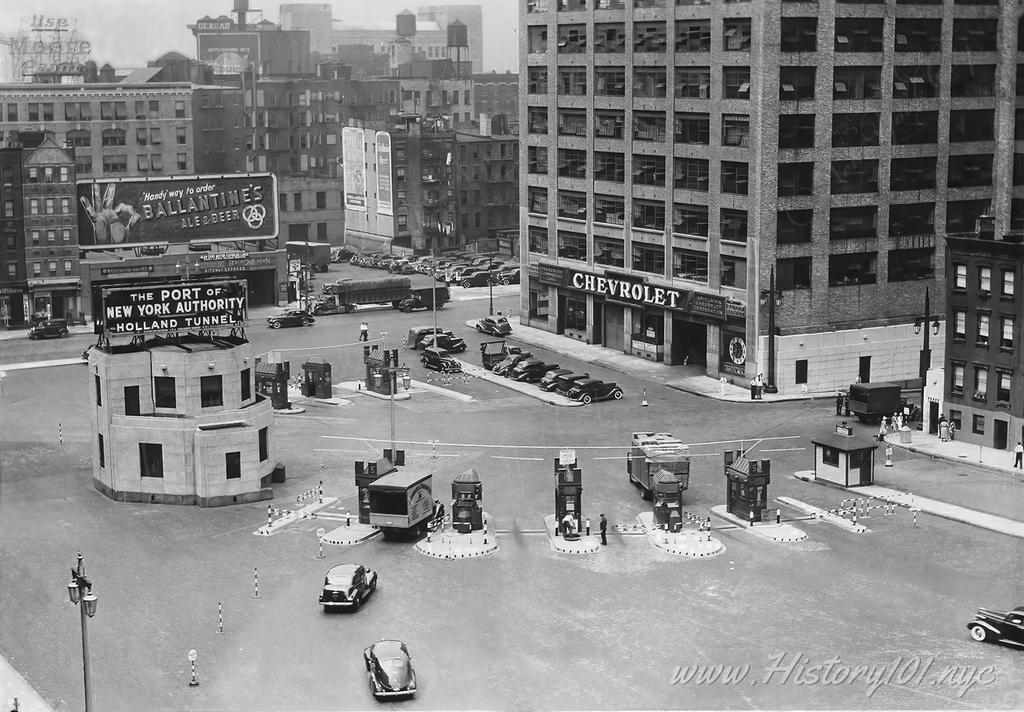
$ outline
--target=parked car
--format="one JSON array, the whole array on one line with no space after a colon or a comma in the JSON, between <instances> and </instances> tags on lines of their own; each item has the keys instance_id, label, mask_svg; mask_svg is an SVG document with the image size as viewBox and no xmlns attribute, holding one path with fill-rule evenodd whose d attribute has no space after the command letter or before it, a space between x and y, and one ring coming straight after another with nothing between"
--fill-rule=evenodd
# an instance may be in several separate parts
<instances>
[{"instance_id":1,"label":"parked car","mask_svg":"<svg viewBox=\"0 0 1024 712\"><path fill-rule=\"evenodd\" d=\"M499 337L506 336L512 333L512 329L507 319L502 316L490 316L482 318L476 323L476 331Z\"/></svg>"},{"instance_id":2,"label":"parked car","mask_svg":"<svg viewBox=\"0 0 1024 712\"><path fill-rule=\"evenodd\" d=\"M558 368L546 372L538 383L538 387L546 391L553 390L553 384L556 379L561 376L568 375L572 373L571 369L565 368Z\"/></svg>"},{"instance_id":3,"label":"parked car","mask_svg":"<svg viewBox=\"0 0 1024 712\"><path fill-rule=\"evenodd\" d=\"M29 339L54 338L62 338L68 336L68 325L65 319L51 319L34 323L30 329L28 335Z\"/></svg>"},{"instance_id":4,"label":"parked car","mask_svg":"<svg viewBox=\"0 0 1024 712\"><path fill-rule=\"evenodd\" d=\"M267 318L267 327L277 329L284 327L305 326L310 326L315 322L315 318L309 312L302 310L286 310L279 314L271 316Z\"/></svg>"},{"instance_id":5,"label":"parked car","mask_svg":"<svg viewBox=\"0 0 1024 712\"><path fill-rule=\"evenodd\" d=\"M554 390L558 394L568 398L568 393L578 382L590 379L589 373L585 372L578 374L573 374L557 379Z\"/></svg>"},{"instance_id":6,"label":"parked car","mask_svg":"<svg viewBox=\"0 0 1024 712\"><path fill-rule=\"evenodd\" d=\"M548 364L536 358L528 358L516 365L512 370L510 375L513 380L530 383L538 383L547 372L559 369L559 364Z\"/></svg>"},{"instance_id":7,"label":"parked car","mask_svg":"<svg viewBox=\"0 0 1024 712\"><path fill-rule=\"evenodd\" d=\"M568 398L587 404L596 401L612 399L618 400L622 398L623 392L614 382L605 382L598 379L582 379L574 384L566 394Z\"/></svg>"},{"instance_id":8,"label":"parked car","mask_svg":"<svg viewBox=\"0 0 1024 712\"><path fill-rule=\"evenodd\" d=\"M361 565L349 564L340 564L329 569L325 577L322 591L319 597L319 603L323 606L325 611L346 608L358 610L369 596L375 591L377 584L377 573Z\"/></svg>"},{"instance_id":9,"label":"parked car","mask_svg":"<svg viewBox=\"0 0 1024 712\"><path fill-rule=\"evenodd\" d=\"M498 282L493 273L485 270L483 271L464 272L457 281L460 283L463 288L467 288L498 285Z\"/></svg>"},{"instance_id":10,"label":"parked car","mask_svg":"<svg viewBox=\"0 0 1024 712\"><path fill-rule=\"evenodd\" d=\"M980 608L971 622L966 625L973 640L980 642L996 642L1024 649L1024 606L1019 606L1007 612L1003 612L985 608Z\"/></svg>"},{"instance_id":11,"label":"parked car","mask_svg":"<svg viewBox=\"0 0 1024 712\"><path fill-rule=\"evenodd\" d=\"M498 283L502 285L516 285L520 284L520 267L511 268L505 267L496 273L495 277Z\"/></svg>"},{"instance_id":12,"label":"parked car","mask_svg":"<svg viewBox=\"0 0 1024 712\"><path fill-rule=\"evenodd\" d=\"M508 376L511 371L517 364L526 359L532 357L532 353L526 351L515 354L511 354L502 361L495 365L491 371L497 375Z\"/></svg>"},{"instance_id":13,"label":"parked car","mask_svg":"<svg viewBox=\"0 0 1024 712\"><path fill-rule=\"evenodd\" d=\"M422 337L416 347L421 350L431 347L435 347L440 348L452 353L461 353L466 351L467 346L464 340L450 332L443 332L435 334L429 333Z\"/></svg>"},{"instance_id":14,"label":"parked car","mask_svg":"<svg viewBox=\"0 0 1024 712\"><path fill-rule=\"evenodd\" d=\"M409 652L405 643L395 640L381 640L364 649L363 655L371 691L375 698L386 698L415 695L416 690L416 677Z\"/></svg>"},{"instance_id":15,"label":"parked car","mask_svg":"<svg viewBox=\"0 0 1024 712\"><path fill-rule=\"evenodd\" d=\"M337 248L332 248L331 253L331 261L334 263L343 263L349 261L351 261L355 254L353 251L345 247L339 247Z\"/></svg>"},{"instance_id":16,"label":"parked car","mask_svg":"<svg viewBox=\"0 0 1024 712\"><path fill-rule=\"evenodd\" d=\"M405 347L412 349L421 349L420 342L424 337L432 334L435 330L435 326L416 326L410 328L405 340ZM438 333L442 333L448 331L440 327L436 327Z\"/></svg>"},{"instance_id":17,"label":"parked car","mask_svg":"<svg viewBox=\"0 0 1024 712\"><path fill-rule=\"evenodd\" d=\"M444 348L428 347L422 351L421 362L424 367L444 373L455 372L461 372L461 366Z\"/></svg>"}]
</instances>

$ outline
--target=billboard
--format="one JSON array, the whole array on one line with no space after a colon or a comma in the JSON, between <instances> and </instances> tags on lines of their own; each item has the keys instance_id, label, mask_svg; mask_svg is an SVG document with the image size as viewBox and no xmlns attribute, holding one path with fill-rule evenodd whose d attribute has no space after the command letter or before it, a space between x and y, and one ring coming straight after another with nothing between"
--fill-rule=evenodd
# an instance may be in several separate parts
<instances>
[{"instance_id":1,"label":"billboard","mask_svg":"<svg viewBox=\"0 0 1024 712\"><path fill-rule=\"evenodd\" d=\"M130 335L159 332L172 332L188 330L206 330L231 327L243 323L246 317L247 302L246 283L243 279L224 281L106 288L102 290L102 304L103 326L106 335Z\"/></svg>"},{"instance_id":2,"label":"billboard","mask_svg":"<svg viewBox=\"0 0 1024 712\"><path fill-rule=\"evenodd\" d=\"M390 134L385 131L378 131L375 136L376 151L377 197L378 212L384 215L393 216L394 212L393 207L392 178L391 164L392 160Z\"/></svg>"},{"instance_id":3,"label":"billboard","mask_svg":"<svg viewBox=\"0 0 1024 712\"><path fill-rule=\"evenodd\" d=\"M251 64L260 67L260 33L250 32L218 32L198 35L198 60L212 65L215 75L234 75L241 74Z\"/></svg>"},{"instance_id":4,"label":"billboard","mask_svg":"<svg viewBox=\"0 0 1024 712\"><path fill-rule=\"evenodd\" d=\"M365 166L365 149L363 129L356 127L342 127L342 141L344 193L344 209L366 211Z\"/></svg>"},{"instance_id":5,"label":"billboard","mask_svg":"<svg viewBox=\"0 0 1024 712\"><path fill-rule=\"evenodd\" d=\"M158 243L187 243L193 241L259 240L276 238L278 231L278 195L275 175L268 174L235 174L219 176L183 176L151 179L143 178L83 180L77 182L79 242L83 249L108 249L113 246L136 246Z\"/></svg>"}]
</instances>

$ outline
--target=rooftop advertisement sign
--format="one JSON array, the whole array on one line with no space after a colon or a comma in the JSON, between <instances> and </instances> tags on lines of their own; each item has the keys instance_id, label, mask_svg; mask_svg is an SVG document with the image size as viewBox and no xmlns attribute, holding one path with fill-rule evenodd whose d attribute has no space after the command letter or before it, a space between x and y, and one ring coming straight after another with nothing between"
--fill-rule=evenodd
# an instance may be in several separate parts
<instances>
[{"instance_id":1,"label":"rooftop advertisement sign","mask_svg":"<svg viewBox=\"0 0 1024 712\"><path fill-rule=\"evenodd\" d=\"M115 180L84 180L77 183L79 238L80 247L87 249L108 249L119 246L132 247L149 244L186 243L197 241L259 240L276 238L279 228L278 196L275 176L271 174L234 174L213 176L188 176L152 179L134 178Z\"/></svg>"},{"instance_id":2,"label":"rooftop advertisement sign","mask_svg":"<svg viewBox=\"0 0 1024 712\"><path fill-rule=\"evenodd\" d=\"M217 329L239 325L246 319L247 303L246 281L242 280L190 283L177 283L157 286L147 285L102 289L103 328L107 336Z\"/></svg>"}]
</instances>

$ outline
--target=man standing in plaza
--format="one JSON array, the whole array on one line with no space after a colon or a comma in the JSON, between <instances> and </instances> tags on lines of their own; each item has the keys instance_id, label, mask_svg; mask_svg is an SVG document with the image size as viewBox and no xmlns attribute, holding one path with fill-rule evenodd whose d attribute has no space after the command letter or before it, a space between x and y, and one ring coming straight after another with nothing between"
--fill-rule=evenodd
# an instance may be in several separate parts
<instances>
[{"instance_id":1,"label":"man standing in plaza","mask_svg":"<svg viewBox=\"0 0 1024 712\"><path fill-rule=\"evenodd\" d=\"M606 534L607 528L607 520L605 514L602 513L600 516L601 517L600 522L601 542L602 546L607 544Z\"/></svg>"},{"instance_id":2,"label":"man standing in plaza","mask_svg":"<svg viewBox=\"0 0 1024 712\"><path fill-rule=\"evenodd\" d=\"M1024 469L1024 444L1019 440L1014 449L1015 457L1013 467Z\"/></svg>"},{"instance_id":3,"label":"man standing in plaza","mask_svg":"<svg viewBox=\"0 0 1024 712\"><path fill-rule=\"evenodd\" d=\"M843 396L841 392L837 392L837 395L835 401L836 412L835 415L838 416L842 416Z\"/></svg>"},{"instance_id":4,"label":"man standing in plaza","mask_svg":"<svg viewBox=\"0 0 1024 712\"><path fill-rule=\"evenodd\" d=\"M362 321L360 325L360 329L359 342L368 342L368 325L366 321Z\"/></svg>"}]
</instances>

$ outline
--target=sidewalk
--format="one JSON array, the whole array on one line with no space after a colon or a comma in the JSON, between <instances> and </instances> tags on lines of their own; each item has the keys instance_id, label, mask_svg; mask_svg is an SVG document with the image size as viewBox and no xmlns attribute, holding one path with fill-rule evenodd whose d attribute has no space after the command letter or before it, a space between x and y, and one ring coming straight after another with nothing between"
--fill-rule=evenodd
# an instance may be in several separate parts
<instances>
[{"instance_id":1,"label":"sidewalk","mask_svg":"<svg viewBox=\"0 0 1024 712\"><path fill-rule=\"evenodd\" d=\"M886 435L886 442L913 452L982 467L995 471L1017 476L1018 480L1024 479L1024 470L1013 468L1014 453L1012 452L955 440L943 442L938 436L913 430L910 444L901 444L896 434Z\"/></svg>"},{"instance_id":2,"label":"sidewalk","mask_svg":"<svg viewBox=\"0 0 1024 712\"><path fill-rule=\"evenodd\" d=\"M15 709L14 700L17 699L17 708L22 712L53 712L53 708L48 704L10 664L5 657L0 656L0 709L6 711Z\"/></svg>"},{"instance_id":3,"label":"sidewalk","mask_svg":"<svg viewBox=\"0 0 1024 712\"><path fill-rule=\"evenodd\" d=\"M799 400L811 398L835 398L835 389L805 394L764 394L763 400L751 400L749 384L741 377L731 377L731 382L723 384L718 380L705 375L703 366L672 366L631 356L615 349L585 343L575 339L520 324L519 317L510 315L508 319L513 328L511 339L633 376L641 377L668 387L701 396L731 402L745 402L755 404Z\"/></svg>"}]
</instances>

